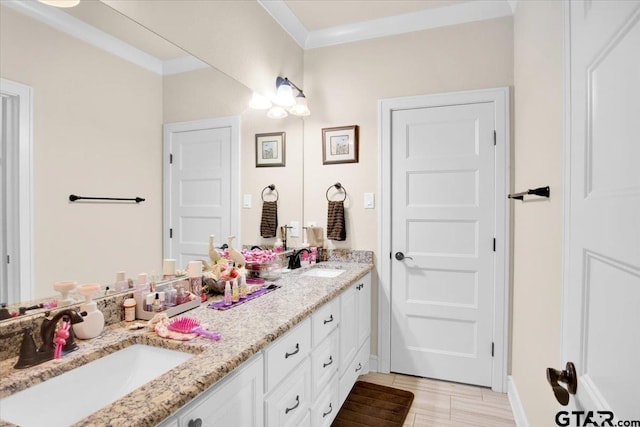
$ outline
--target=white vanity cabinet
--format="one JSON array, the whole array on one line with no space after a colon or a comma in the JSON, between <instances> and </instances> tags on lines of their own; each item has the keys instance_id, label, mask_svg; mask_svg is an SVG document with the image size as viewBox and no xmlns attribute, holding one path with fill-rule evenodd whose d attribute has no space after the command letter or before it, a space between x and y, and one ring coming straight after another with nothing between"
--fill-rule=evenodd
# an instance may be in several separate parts
<instances>
[{"instance_id":1,"label":"white vanity cabinet","mask_svg":"<svg viewBox=\"0 0 640 427\"><path fill-rule=\"evenodd\" d=\"M335 298L325 304L293 328L266 347L258 354L240 366L215 385L161 423L162 427L232 426L237 427L283 427L294 426L323 427L330 426L358 376L367 371L370 348L371 284L371 274L369 273Z\"/></svg>"},{"instance_id":2,"label":"white vanity cabinet","mask_svg":"<svg viewBox=\"0 0 640 427\"><path fill-rule=\"evenodd\" d=\"M340 314L341 318L340 329L340 368L339 391L339 405L341 406L359 375L368 372L368 362L370 350L371 298L371 274L368 273L343 293L340 298Z\"/></svg>"}]
</instances>

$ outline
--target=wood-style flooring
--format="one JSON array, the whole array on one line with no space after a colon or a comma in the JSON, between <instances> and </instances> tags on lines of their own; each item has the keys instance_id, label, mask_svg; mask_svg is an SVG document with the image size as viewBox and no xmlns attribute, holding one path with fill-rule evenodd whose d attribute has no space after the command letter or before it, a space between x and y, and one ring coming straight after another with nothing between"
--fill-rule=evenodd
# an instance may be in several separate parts
<instances>
[{"instance_id":1,"label":"wood-style flooring","mask_svg":"<svg viewBox=\"0 0 640 427\"><path fill-rule=\"evenodd\" d=\"M497 393L487 388L390 373L392 374L369 373L361 376L360 380L388 386L413 392L415 397L403 427L447 427L451 426L460 427L516 427L511 407L506 394Z\"/></svg>"}]
</instances>

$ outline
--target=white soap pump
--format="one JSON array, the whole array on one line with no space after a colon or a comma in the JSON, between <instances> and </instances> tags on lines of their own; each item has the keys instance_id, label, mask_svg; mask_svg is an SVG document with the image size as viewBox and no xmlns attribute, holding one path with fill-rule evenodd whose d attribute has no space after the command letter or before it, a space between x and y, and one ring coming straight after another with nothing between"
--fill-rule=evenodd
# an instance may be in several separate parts
<instances>
[{"instance_id":1,"label":"white soap pump","mask_svg":"<svg viewBox=\"0 0 640 427\"><path fill-rule=\"evenodd\" d=\"M79 286L77 292L84 296L85 300L80 306L80 311L83 318L83 322L77 323L72 325L76 337L82 339L91 339L97 337L102 331L104 327L104 316L102 312L97 309L97 305L95 301L92 301L92 296L98 292L100 288L100 285L96 283L88 283Z\"/></svg>"}]
</instances>

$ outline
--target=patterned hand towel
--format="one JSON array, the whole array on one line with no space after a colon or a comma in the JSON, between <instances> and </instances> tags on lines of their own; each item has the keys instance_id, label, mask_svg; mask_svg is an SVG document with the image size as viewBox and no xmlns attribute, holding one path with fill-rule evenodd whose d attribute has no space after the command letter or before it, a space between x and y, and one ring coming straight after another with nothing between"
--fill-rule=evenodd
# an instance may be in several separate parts
<instances>
[{"instance_id":1,"label":"patterned hand towel","mask_svg":"<svg viewBox=\"0 0 640 427\"><path fill-rule=\"evenodd\" d=\"M278 220L277 219L277 201L263 201L262 215L260 229L260 233L261 237L266 238L271 238L276 237Z\"/></svg>"},{"instance_id":2,"label":"patterned hand towel","mask_svg":"<svg viewBox=\"0 0 640 427\"><path fill-rule=\"evenodd\" d=\"M327 233L327 238L331 240L343 241L346 240L346 230L344 210L344 206L343 201L329 201L328 208Z\"/></svg>"}]
</instances>

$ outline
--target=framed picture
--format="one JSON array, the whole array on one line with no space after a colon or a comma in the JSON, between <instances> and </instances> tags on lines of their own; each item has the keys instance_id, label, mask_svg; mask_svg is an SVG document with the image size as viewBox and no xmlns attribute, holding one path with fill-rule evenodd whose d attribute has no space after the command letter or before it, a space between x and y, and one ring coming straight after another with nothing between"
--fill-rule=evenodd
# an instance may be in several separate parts
<instances>
[{"instance_id":1,"label":"framed picture","mask_svg":"<svg viewBox=\"0 0 640 427\"><path fill-rule=\"evenodd\" d=\"M359 149L358 138L358 125L340 127L324 128L322 130L323 164L358 163L358 153Z\"/></svg>"},{"instance_id":2,"label":"framed picture","mask_svg":"<svg viewBox=\"0 0 640 427\"><path fill-rule=\"evenodd\" d=\"M272 133L256 134L256 167L278 167L285 166L285 132Z\"/></svg>"}]
</instances>

